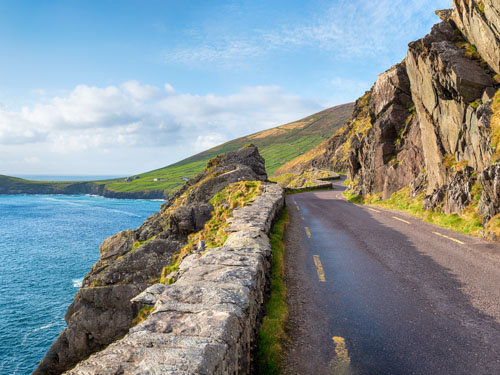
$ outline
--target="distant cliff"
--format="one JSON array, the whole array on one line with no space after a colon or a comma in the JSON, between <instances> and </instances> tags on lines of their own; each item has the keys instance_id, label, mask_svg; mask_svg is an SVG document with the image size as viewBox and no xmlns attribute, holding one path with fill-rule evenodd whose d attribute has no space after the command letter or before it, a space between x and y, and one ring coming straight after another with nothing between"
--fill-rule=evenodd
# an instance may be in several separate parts
<instances>
[{"instance_id":1,"label":"distant cliff","mask_svg":"<svg viewBox=\"0 0 500 375\"><path fill-rule=\"evenodd\" d=\"M485 226L500 210L500 3L496 0L453 0L453 9L436 12L442 20L423 39L410 43L406 59L380 75L371 90L357 100L352 118L327 141L278 170L278 174L303 171L311 167L328 168L347 173L351 193L378 199L386 199L396 192L409 187L409 198L420 198L424 209L460 215L466 211Z\"/></svg>"},{"instance_id":2,"label":"distant cliff","mask_svg":"<svg viewBox=\"0 0 500 375\"><path fill-rule=\"evenodd\" d=\"M18 178L0 175L0 194L88 194L97 195L109 198L128 199L168 199L168 195L162 190L148 190L131 192L119 191L114 191L108 188L104 183L90 182L55 182L31 181Z\"/></svg>"}]
</instances>

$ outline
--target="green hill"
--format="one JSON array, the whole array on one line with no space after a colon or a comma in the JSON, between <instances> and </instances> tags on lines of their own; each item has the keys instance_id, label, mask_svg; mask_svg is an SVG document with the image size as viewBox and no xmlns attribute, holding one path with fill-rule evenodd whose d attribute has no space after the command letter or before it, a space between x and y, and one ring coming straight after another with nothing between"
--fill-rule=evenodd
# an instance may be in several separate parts
<instances>
[{"instance_id":1,"label":"green hill","mask_svg":"<svg viewBox=\"0 0 500 375\"><path fill-rule=\"evenodd\" d=\"M42 183L38 181L29 181L0 175L0 193L9 193L8 186L15 186L18 192L32 193L38 191L41 187L42 194L52 191L65 193L76 191L76 186L85 186L85 192L91 191L100 194L104 191L106 196L120 196L121 192L123 197L141 197L140 193L153 192L158 193L162 191L169 195L185 182L184 180L192 177L203 171L209 159L219 154L236 150L249 143L255 144L266 161L266 167L268 175L272 175L282 165L313 148L331 136L352 114L353 102L324 110L300 120L230 141L163 168L133 176L127 181L123 178L85 183L52 182L48 183ZM93 190L89 188L90 183L101 188ZM14 192L11 188L9 192Z\"/></svg>"}]
</instances>

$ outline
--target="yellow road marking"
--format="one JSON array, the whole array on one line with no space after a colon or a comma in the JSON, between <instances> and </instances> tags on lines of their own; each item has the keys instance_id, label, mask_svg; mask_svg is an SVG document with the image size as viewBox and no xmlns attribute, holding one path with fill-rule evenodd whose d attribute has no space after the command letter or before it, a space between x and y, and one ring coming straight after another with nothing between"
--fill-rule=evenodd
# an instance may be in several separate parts
<instances>
[{"instance_id":1,"label":"yellow road marking","mask_svg":"<svg viewBox=\"0 0 500 375\"><path fill-rule=\"evenodd\" d=\"M394 219L398 220L407 224L411 224L411 223L403 219L399 218L395 216L393 216Z\"/></svg>"},{"instance_id":2,"label":"yellow road marking","mask_svg":"<svg viewBox=\"0 0 500 375\"><path fill-rule=\"evenodd\" d=\"M313 257L316 269L317 269L318 279L319 277L320 282L326 282L324 270L320 260L319 255L313 255Z\"/></svg>"},{"instance_id":3,"label":"yellow road marking","mask_svg":"<svg viewBox=\"0 0 500 375\"><path fill-rule=\"evenodd\" d=\"M366 208L370 210L371 210L371 211L379 213L380 211L374 209L369 207Z\"/></svg>"},{"instance_id":4,"label":"yellow road marking","mask_svg":"<svg viewBox=\"0 0 500 375\"><path fill-rule=\"evenodd\" d=\"M348 351L346 347L345 339L341 337L335 336L332 338L335 345L335 350L337 358L336 359L337 364L340 365L338 364L350 365L351 359L350 359Z\"/></svg>"},{"instance_id":5,"label":"yellow road marking","mask_svg":"<svg viewBox=\"0 0 500 375\"><path fill-rule=\"evenodd\" d=\"M311 238L311 233L308 227L304 227L306 234L308 238Z\"/></svg>"},{"instance_id":6,"label":"yellow road marking","mask_svg":"<svg viewBox=\"0 0 500 375\"><path fill-rule=\"evenodd\" d=\"M459 240L448 236L440 233L438 232L432 232L435 234L442 237L450 240L460 244L464 245L465 243Z\"/></svg>"}]
</instances>

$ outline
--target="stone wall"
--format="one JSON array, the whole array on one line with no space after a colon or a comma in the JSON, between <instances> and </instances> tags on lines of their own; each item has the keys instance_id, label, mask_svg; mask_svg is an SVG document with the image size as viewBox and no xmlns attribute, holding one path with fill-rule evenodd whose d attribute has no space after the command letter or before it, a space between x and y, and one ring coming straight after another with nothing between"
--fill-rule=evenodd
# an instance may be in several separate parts
<instances>
[{"instance_id":1,"label":"stone wall","mask_svg":"<svg viewBox=\"0 0 500 375\"><path fill-rule=\"evenodd\" d=\"M251 354L262 315L270 270L271 247L268 235L274 220L284 206L284 192L277 184L263 184L263 191L250 205L234 211L229 229L230 233L223 247L211 249L186 256L181 263L176 282L171 285L155 284L133 299L136 309L149 305L154 305L154 311L144 322L132 328L126 336L79 364L66 374L247 374L251 372Z\"/></svg>"}]
</instances>

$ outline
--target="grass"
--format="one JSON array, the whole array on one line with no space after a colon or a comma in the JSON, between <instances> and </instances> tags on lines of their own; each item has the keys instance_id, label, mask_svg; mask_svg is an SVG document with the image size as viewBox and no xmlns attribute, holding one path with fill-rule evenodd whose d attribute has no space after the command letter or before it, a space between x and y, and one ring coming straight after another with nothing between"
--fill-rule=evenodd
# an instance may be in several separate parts
<instances>
[{"instance_id":1,"label":"grass","mask_svg":"<svg viewBox=\"0 0 500 375\"><path fill-rule=\"evenodd\" d=\"M424 198L424 194L420 194L415 198L411 198L410 193L410 187L406 187L396 192L388 200L380 200L380 194L370 195L364 197L347 192L343 193L350 202L361 204L367 204L402 211L427 222L465 234L480 237L483 229L483 218L477 214L477 206L480 196L480 186L477 181L471 191L473 198L472 202L467 206L462 215L442 213L439 208L432 210L424 210L422 206Z\"/></svg>"},{"instance_id":2,"label":"grass","mask_svg":"<svg viewBox=\"0 0 500 375\"><path fill-rule=\"evenodd\" d=\"M156 236L152 236L152 237L143 241L136 241L133 243L132 250L133 250L141 246L147 242L148 242L156 238Z\"/></svg>"},{"instance_id":3,"label":"grass","mask_svg":"<svg viewBox=\"0 0 500 375\"><path fill-rule=\"evenodd\" d=\"M492 114L490 120L490 124L491 134L490 139L493 152L492 161L496 162L500 160L500 149L499 145L500 139L500 89L495 93L491 107Z\"/></svg>"},{"instance_id":4,"label":"grass","mask_svg":"<svg viewBox=\"0 0 500 375\"><path fill-rule=\"evenodd\" d=\"M242 181L230 184L223 189L213 197L210 201L214 208L211 219L205 223L203 229L198 232L189 235L187 244L181 248L180 252L174 255L171 264L163 268L159 283L169 284L174 281L168 275L178 270L182 257L186 254L190 253L201 240L205 241L206 249L222 246L227 238L227 234L225 230L229 225L227 220L235 209L243 207L247 205L251 202L260 194L262 181ZM184 199L181 196L179 200Z\"/></svg>"},{"instance_id":5,"label":"grass","mask_svg":"<svg viewBox=\"0 0 500 375\"><path fill-rule=\"evenodd\" d=\"M139 310L139 311L137 315L133 320L132 322L132 326L135 326L141 323L146 320L149 315L154 311L154 306L146 306Z\"/></svg>"},{"instance_id":6,"label":"grass","mask_svg":"<svg viewBox=\"0 0 500 375\"><path fill-rule=\"evenodd\" d=\"M271 291L269 299L266 304L266 314L260 327L258 340L256 357L257 373L273 375L280 373L280 368L285 350L284 345L287 341L287 337L285 329L288 316L287 291L284 280L285 268L285 248L283 240L286 227L288 223L288 214L285 208L280 217L273 227L270 237L272 248L272 262L271 285Z\"/></svg>"}]
</instances>

